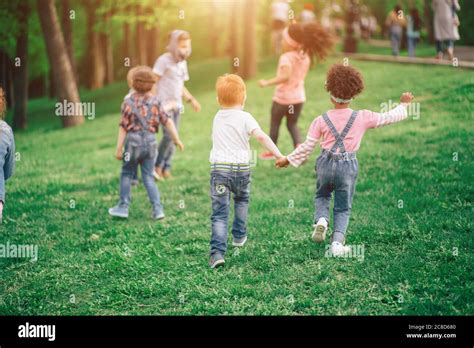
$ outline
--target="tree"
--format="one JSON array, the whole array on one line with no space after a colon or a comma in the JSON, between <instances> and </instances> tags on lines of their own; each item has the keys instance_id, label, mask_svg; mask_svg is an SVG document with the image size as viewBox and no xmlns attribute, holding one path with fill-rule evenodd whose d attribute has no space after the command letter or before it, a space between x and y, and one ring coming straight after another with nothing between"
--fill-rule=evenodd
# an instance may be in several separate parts
<instances>
[{"instance_id":1,"label":"tree","mask_svg":"<svg viewBox=\"0 0 474 348\"><path fill-rule=\"evenodd\" d=\"M77 69L77 65L74 52L73 37L72 24L71 20L72 20L71 16L74 15L71 8L69 0L62 0L62 17L61 15L62 29L64 34L64 38L67 52L69 57L76 81L76 83L79 83Z\"/></svg>"},{"instance_id":2,"label":"tree","mask_svg":"<svg viewBox=\"0 0 474 348\"><path fill-rule=\"evenodd\" d=\"M71 64L67 52L63 36L59 24L56 10L54 0L37 0L37 8L45 41L48 58L54 76L54 80L56 84L58 96L60 101L65 101L69 103L80 103L79 95ZM62 115L62 121L63 127L68 127L75 126L84 122L84 118L77 108L74 108L75 115Z\"/></svg>"},{"instance_id":3,"label":"tree","mask_svg":"<svg viewBox=\"0 0 474 348\"><path fill-rule=\"evenodd\" d=\"M147 60L146 43L144 39L145 37L145 23L142 18L141 18L143 14L143 10L142 6L137 4L135 7L136 23L135 32L136 38L135 42L136 46L135 45L136 52L137 64L144 65L142 64L147 64Z\"/></svg>"},{"instance_id":4,"label":"tree","mask_svg":"<svg viewBox=\"0 0 474 348\"><path fill-rule=\"evenodd\" d=\"M229 26L230 24L229 44L228 49L229 55L231 59L231 67L232 67L231 71L235 74L239 73L240 63L238 59L239 48L238 31L238 14L240 13L239 8L239 3L237 0L233 0L231 12L229 15L230 17Z\"/></svg>"},{"instance_id":5,"label":"tree","mask_svg":"<svg viewBox=\"0 0 474 348\"><path fill-rule=\"evenodd\" d=\"M248 79L254 77L257 71L257 62L256 29L256 22L257 2L253 0L245 0L243 3L244 19L244 42L245 44L243 48L243 61L241 74L244 79Z\"/></svg>"},{"instance_id":6,"label":"tree","mask_svg":"<svg viewBox=\"0 0 474 348\"><path fill-rule=\"evenodd\" d=\"M26 129L27 125L28 86L28 23L29 5L27 1L20 1L17 7L17 11L19 26L19 34L17 39L16 54L14 67L15 67L13 76L14 80L14 87L15 103L13 111L13 129Z\"/></svg>"},{"instance_id":7,"label":"tree","mask_svg":"<svg viewBox=\"0 0 474 348\"><path fill-rule=\"evenodd\" d=\"M85 56L85 62L84 66L88 67L89 71L86 84L89 89L95 89L103 87L105 78L105 63L101 52L99 35L95 28L97 19L96 10L100 3L98 0L83 0L83 4L85 9L87 20L87 53Z\"/></svg>"}]
</instances>

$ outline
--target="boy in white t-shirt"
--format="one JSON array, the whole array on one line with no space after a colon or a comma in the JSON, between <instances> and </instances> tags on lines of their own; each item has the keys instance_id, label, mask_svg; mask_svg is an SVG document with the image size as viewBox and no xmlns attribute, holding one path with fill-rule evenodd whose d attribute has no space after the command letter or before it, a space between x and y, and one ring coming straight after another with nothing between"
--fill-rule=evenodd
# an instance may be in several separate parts
<instances>
[{"instance_id":1,"label":"boy in white t-shirt","mask_svg":"<svg viewBox=\"0 0 474 348\"><path fill-rule=\"evenodd\" d=\"M212 202L211 231L210 267L215 268L224 264L224 257L227 247L228 225L231 192L233 194L235 214L232 228L233 246L240 247L246 243L247 239L247 229L246 229L250 191L250 165L251 155L249 139L251 135L277 158L282 158L282 154L267 134L263 132L257 122L250 113L243 111L246 97L246 89L244 81L238 75L228 74L218 78L216 85L217 99L221 108L216 114L213 122L212 135L213 146L210 154L211 172L210 189Z\"/></svg>"}]
</instances>

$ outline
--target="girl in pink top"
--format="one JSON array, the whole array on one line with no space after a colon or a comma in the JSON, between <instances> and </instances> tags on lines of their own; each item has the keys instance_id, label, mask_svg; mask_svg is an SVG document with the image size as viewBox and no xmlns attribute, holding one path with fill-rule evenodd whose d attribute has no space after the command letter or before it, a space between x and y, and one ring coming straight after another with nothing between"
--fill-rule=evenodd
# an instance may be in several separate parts
<instances>
[{"instance_id":1,"label":"girl in pink top","mask_svg":"<svg viewBox=\"0 0 474 348\"><path fill-rule=\"evenodd\" d=\"M323 60L328 54L332 48L333 40L330 34L319 25L315 23L307 23L305 24L297 23L291 25L283 31L283 36L282 45L284 52L280 57L277 70L277 76L269 80L259 80L260 87L264 87L276 85L271 112L271 119L270 136L275 144L277 143L279 130L282 119L286 117L287 123L287 127L292 137L295 148L301 143L301 137L297 122L306 98L304 84L304 80L314 59ZM266 152L259 156L263 159L273 159L273 154Z\"/></svg>"},{"instance_id":2,"label":"girl in pink top","mask_svg":"<svg viewBox=\"0 0 474 348\"><path fill-rule=\"evenodd\" d=\"M281 168L286 167L290 164L297 167L304 163L312 152L319 140L322 151L316 162L317 186L316 190L313 240L317 242L324 242L329 222L329 207L334 191L334 226L331 241L331 254L337 257L352 252L350 248L344 244L358 172L358 162L356 156L363 136L368 129L380 127L401 121L407 118L407 106L412 100L414 96L410 93L403 93L400 99L400 105L385 113L378 113L366 110L356 111L349 108L350 103L354 97L361 93L364 87L362 76L357 70L351 67L337 64L330 69L327 75L326 88L335 107L317 118L312 122L305 142L299 146L289 155L277 161L276 166Z\"/></svg>"}]
</instances>

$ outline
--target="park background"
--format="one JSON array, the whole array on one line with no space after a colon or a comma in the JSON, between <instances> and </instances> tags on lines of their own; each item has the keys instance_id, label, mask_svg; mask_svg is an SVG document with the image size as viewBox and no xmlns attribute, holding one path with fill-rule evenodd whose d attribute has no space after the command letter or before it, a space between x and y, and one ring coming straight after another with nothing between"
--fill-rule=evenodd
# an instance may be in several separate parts
<instances>
[{"instance_id":1,"label":"park background","mask_svg":"<svg viewBox=\"0 0 474 348\"><path fill-rule=\"evenodd\" d=\"M473 314L472 223L473 141L472 103L474 95L473 70L450 66L349 60L365 74L366 90L354 103L354 108L380 110L381 103L396 102L403 91L412 90L421 106L420 118L367 133L359 153L360 171L348 235L348 244L365 245L364 260L326 258L324 246L316 245L310 240L315 182L313 159L301 169L275 170L272 162L258 161L254 171L249 221L250 241L243 250L229 248L225 269L210 273L207 264L210 213L208 160L212 119L217 109L214 86L217 75L235 71L247 79L248 93L247 108L268 131L272 89L258 89L256 79L272 77L278 60L272 53L269 31L271 1L64 1L3 1L0 6L0 83L6 91L9 110L5 120L14 127L18 153L16 175L7 182L7 200L0 235L0 243L33 244L39 247L39 260L0 259L0 314L85 314L89 315L130 314L309 314L325 315L380 314ZM187 149L175 157L174 179L158 184L168 217L162 224L148 220L149 206L143 186L134 189L131 216L127 222L111 220L106 212L117 200L120 163L113 158L121 102L127 91L125 58L130 58L130 66L153 63L165 49L167 33L174 28L190 30L194 50L189 62L191 80L186 85L204 107L199 114L186 109L180 132ZM331 64L342 61L345 56L343 30L334 55L325 62L317 62L306 79L307 100L299 124L304 133L314 117L332 107L324 90L325 73ZM397 2L407 9L409 1L364 1L358 2L376 16L380 27L371 40L358 39L357 52L390 56L390 50L381 29L386 16ZM64 99L95 103L95 118L55 116L55 102ZM474 45L473 1L460 1L461 40L455 43L468 48ZM429 1L413 1L426 20L418 53L420 57L434 57ZM346 1L313 1L317 17L328 4L341 8L330 19L344 21L349 7ZM39 15L48 20L45 8L56 10L56 35L45 35ZM279 146L285 154L292 150L289 137L282 124ZM62 36L64 50L47 51L47 41ZM306 2L293 0L291 4L296 18ZM240 66L233 65L235 56L240 58ZM66 58L71 69L63 67Z\"/></svg>"}]
</instances>

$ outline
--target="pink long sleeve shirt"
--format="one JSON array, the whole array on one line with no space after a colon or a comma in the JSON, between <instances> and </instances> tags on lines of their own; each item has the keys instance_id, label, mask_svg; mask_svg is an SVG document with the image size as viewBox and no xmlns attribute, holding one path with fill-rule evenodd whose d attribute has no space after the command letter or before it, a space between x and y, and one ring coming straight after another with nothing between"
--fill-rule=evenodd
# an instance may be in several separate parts
<instances>
[{"instance_id":1,"label":"pink long sleeve shirt","mask_svg":"<svg viewBox=\"0 0 474 348\"><path fill-rule=\"evenodd\" d=\"M403 103L386 113L378 113L367 110L360 110L351 128L343 141L346 152L356 152L360 147L361 140L368 129L382 127L394 123L399 122L407 118L407 104ZM318 116L312 123L309 129L305 142L296 148L291 154L287 156L288 160L292 166L297 167L301 165L307 159L314 149L319 140L322 149L330 150L334 144L336 140L322 116ZM329 118L340 135L349 120L353 110L347 107L346 109L334 109L327 112ZM338 147L335 152L340 152Z\"/></svg>"}]
</instances>

